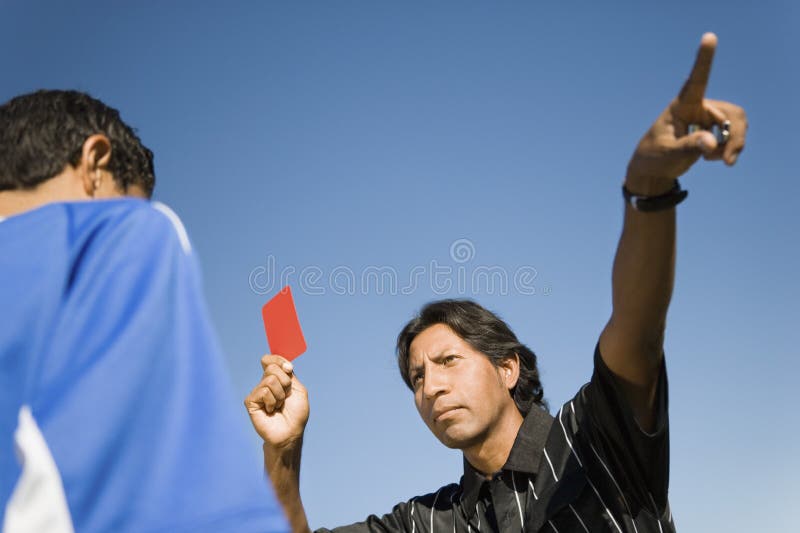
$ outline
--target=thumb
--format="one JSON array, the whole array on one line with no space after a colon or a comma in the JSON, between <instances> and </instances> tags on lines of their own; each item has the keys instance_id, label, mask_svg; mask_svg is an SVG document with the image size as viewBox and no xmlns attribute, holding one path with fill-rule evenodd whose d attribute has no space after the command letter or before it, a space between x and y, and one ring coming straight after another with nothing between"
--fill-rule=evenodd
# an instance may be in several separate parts
<instances>
[{"instance_id":1,"label":"thumb","mask_svg":"<svg viewBox=\"0 0 800 533\"><path fill-rule=\"evenodd\" d=\"M705 130L692 133L679 138L674 145L675 150L699 156L712 154L716 149L718 145L716 138L711 132Z\"/></svg>"}]
</instances>

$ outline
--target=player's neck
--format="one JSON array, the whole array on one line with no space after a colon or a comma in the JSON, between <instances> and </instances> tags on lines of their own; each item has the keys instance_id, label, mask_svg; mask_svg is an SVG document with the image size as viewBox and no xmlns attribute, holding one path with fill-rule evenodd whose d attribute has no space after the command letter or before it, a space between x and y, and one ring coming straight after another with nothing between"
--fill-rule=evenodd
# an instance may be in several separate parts
<instances>
[{"instance_id":1,"label":"player's neck","mask_svg":"<svg viewBox=\"0 0 800 533\"><path fill-rule=\"evenodd\" d=\"M0 217L8 217L29 211L50 203L83 200L89 199L89 197L68 180L56 177L42 183L32 190L12 190L0 191Z\"/></svg>"},{"instance_id":2,"label":"player's neck","mask_svg":"<svg viewBox=\"0 0 800 533\"><path fill-rule=\"evenodd\" d=\"M508 410L506 414L498 420L497 424L493 426L482 441L468 448L463 449L464 456L470 464L488 478L501 469L507 460L523 421L523 417L512 403L512 408Z\"/></svg>"}]
</instances>

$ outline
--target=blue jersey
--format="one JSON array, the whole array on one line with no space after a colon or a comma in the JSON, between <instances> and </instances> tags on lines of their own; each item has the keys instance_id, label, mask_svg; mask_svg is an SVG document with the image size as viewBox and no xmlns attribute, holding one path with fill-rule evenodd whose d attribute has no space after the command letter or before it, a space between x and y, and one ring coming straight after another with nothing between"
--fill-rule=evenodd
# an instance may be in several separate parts
<instances>
[{"instance_id":1,"label":"blue jersey","mask_svg":"<svg viewBox=\"0 0 800 533\"><path fill-rule=\"evenodd\" d=\"M264 532L289 530L255 453L248 449L245 418L233 398L227 371L204 302L198 267L182 224L167 207L135 199L51 204L0 222L0 519L5 531L149 532L154 531Z\"/></svg>"}]
</instances>

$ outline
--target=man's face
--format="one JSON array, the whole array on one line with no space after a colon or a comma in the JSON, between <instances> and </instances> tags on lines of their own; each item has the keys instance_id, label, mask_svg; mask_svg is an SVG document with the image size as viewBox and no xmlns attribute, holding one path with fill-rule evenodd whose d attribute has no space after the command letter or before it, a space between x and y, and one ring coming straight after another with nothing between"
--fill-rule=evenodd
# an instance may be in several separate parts
<instances>
[{"instance_id":1,"label":"man's face","mask_svg":"<svg viewBox=\"0 0 800 533\"><path fill-rule=\"evenodd\" d=\"M492 431L503 424L509 416L518 416L518 411L509 392L516 382L516 374L504 367L495 367L485 355L477 351L445 325L437 324L426 329L412 341L409 352L409 374L414 392L416 407L428 427L441 442L451 448L466 449L483 442Z\"/></svg>"}]
</instances>

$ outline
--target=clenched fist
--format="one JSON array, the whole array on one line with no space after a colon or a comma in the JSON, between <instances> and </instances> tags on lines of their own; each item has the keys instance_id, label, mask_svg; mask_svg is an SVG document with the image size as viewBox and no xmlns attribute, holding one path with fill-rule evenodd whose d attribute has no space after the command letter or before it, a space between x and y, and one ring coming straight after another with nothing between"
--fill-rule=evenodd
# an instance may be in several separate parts
<instances>
[{"instance_id":1,"label":"clenched fist","mask_svg":"<svg viewBox=\"0 0 800 533\"><path fill-rule=\"evenodd\" d=\"M309 406L307 390L297 378L291 363L279 355L265 355L261 360L263 371L262 379L245 399L244 403L256 431L266 444L273 447L285 447L301 441L309 415Z\"/></svg>"}]
</instances>

